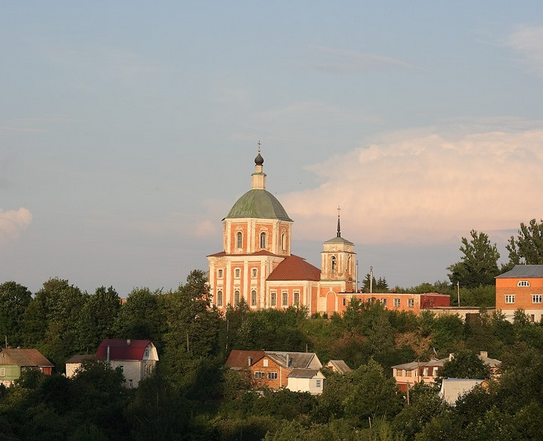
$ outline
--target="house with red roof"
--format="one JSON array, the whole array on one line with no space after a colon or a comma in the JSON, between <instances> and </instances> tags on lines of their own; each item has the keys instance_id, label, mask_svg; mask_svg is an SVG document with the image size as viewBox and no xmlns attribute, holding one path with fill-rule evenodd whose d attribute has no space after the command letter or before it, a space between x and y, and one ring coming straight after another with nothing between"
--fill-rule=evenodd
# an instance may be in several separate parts
<instances>
[{"instance_id":1,"label":"house with red roof","mask_svg":"<svg viewBox=\"0 0 543 441\"><path fill-rule=\"evenodd\" d=\"M150 340L116 339L106 339L101 342L96 352L96 359L105 361L110 364L112 368L120 368L125 378L125 386L131 388L136 388L141 380L151 375L159 359L156 347Z\"/></svg>"},{"instance_id":2,"label":"house with red roof","mask_svg":"<svg viewBox=\"0 0 543 441\"><path fill-rule=\"evenodd\" d=\"M51 375L54 365L36 349L6 348L0 349L0 384L8 386L14 383L20 376L23 371L34 369L40 371L47 375Z\"/></svg>"}]
</instances>

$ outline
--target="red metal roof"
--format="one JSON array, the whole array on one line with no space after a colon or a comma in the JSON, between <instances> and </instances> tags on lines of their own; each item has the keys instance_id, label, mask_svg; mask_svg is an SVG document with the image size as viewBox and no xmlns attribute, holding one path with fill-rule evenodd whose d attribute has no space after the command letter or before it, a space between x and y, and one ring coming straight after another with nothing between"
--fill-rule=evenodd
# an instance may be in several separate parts
<instances>
[{"instance_id":1,"label":"red metal roof","mask_svg":"<svg viewBox=\"0 0 543 441\"><path fill-rule=\"evenodd\" d=\"M148 345L153 343L149 340L114 339L104 339L96 351L96 359L107 359L107 350L109 346L109 360L143 360L145 349Z\"/></svg>"},{"instance_id":2,"label":"red metal roof","mask_svg":"<svg viewBox=\"0 0 543 441\"><path fill-rule=\"evenodd\" d=\"M316 267L307 262L299 256L291 255L284 259L267 278L268 281L280 281L285 280L294 281L298 280L302 281L309 280L316 281L320 280L320 275L321 271Z\"/></svg>"}]
</instances>

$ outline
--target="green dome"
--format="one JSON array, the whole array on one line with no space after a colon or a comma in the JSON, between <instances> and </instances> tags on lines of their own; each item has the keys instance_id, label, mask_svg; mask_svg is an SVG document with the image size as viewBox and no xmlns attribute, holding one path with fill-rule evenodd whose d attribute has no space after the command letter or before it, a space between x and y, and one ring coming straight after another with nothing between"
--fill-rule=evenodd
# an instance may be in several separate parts
<instances>
[{"instance_id":1,"label":"green dome","mask_svg":"<svg viewBox=\"0 0 543 441\"><path fill-rule=\"evenodd\" d=\"M240 197L233 206L226 218L247 218L270 219L276 219L288 221L292 221L279 201L268 191L261 189L252 189Z\"/></svg>"}]
</instances>

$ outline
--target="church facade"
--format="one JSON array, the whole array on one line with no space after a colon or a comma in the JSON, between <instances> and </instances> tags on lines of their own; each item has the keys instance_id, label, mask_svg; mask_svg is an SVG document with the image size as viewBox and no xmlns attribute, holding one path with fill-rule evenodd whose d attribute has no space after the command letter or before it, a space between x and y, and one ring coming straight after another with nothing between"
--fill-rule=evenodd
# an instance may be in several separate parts
<instances>
[{"instance_id":1,"label":"church facade","mask_svg":"<svg viewBox=\"0 0 543 441\"><path fill-rule=\"evenodd\" d=\"M243 301L247 304L250 310L272 309L283 309L294 306L307 308L309 314L343 312L356 290L356 256L353 243L341 237L339 214L336 236L324 242L320 269L309 263L304 259L291 253L292 226L293 222L282 205L266 188L266 175L263 170L264 161L259 150L255 163L255 170L251 177L251 189L240 197L223 220L223 251L207 256L209 264L209 281L212 304L222 311Z\"/></svg>"}]
</instances>

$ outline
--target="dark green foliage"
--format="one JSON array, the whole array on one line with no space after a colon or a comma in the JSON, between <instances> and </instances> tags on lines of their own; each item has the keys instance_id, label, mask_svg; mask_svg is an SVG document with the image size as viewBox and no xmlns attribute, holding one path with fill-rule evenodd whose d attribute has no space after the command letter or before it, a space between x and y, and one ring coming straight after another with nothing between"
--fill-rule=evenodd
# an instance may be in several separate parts
<instances>
[{"instance_id":1,"label":"dark green foliage","mask_svg":"<svg viewBox=\"0 0 543 441\"><path fill-rule=\"evenodd\" d=\"M449 278L454 287L458 282L462 287L473 288L494 284L494 277L500 273L497 263L500 256L496 244L491 244L487 234L472 230L470 233L472 239L468 242L467 238L463 237L460 249L462 253L461 261L446 268L450 271Z\"/></svg>"},{"instance_id":2,"label":"dark green foliage","mask_svg":"<svg viewBox=\"0 0 543 441\"><path fill-rule=\"evenodd\" d=\"M509 252L509 262L508 267L503 269L508 269L515 265L521 264L538 265L543 264L543 219L539 223L533 218L528 225L521 222L517 237L511 236L509 242L506 248Z\"/></svg>"},{"instance_id":3,"label":"dark green foliage","mask_svg":"<svg viewBox=\"0 0 543 441\"><path fill-rule=\"evenodd\" d=\"M455 353L453 357L448 361L444 365L440 371L440 376L443 378L456 378L479 379L486 379L490 377L490 370L474 352L463 350Z\"/></svg>"},{"instance_id":4,"label":"dark green foliage","mask_svg":"<svg viewBox=\"0 0 543 441\"><path fill-rule=\"evenodd\" d=\"M23 344L23 336L21 330L23 323L24 312L32 298L30 291L25 287L13 281L9 281L0 285L0 339L2 342L7 341L10 346L18 346Z\"/></svg>"}]
</instances>

